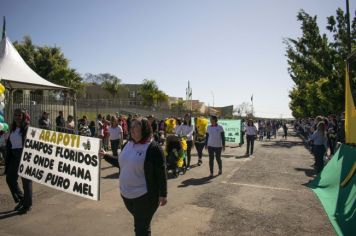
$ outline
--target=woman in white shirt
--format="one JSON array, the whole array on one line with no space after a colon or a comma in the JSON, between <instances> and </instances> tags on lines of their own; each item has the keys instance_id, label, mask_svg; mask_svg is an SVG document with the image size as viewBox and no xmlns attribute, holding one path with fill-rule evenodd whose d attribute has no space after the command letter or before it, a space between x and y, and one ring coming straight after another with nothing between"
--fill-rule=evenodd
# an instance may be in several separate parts
<instances>
[{"instance_id":1,"label":"woman in white shirt","mask_svg":"<svg viewBox=\"0 0 356 236\"><path fill-rule=\"evenodd\" d=\"M166 205L167 201L167 182L165 158L161 147L154 141L152 141L152 129L146 118L140 119L133 119L130 132L130 139L124 146L119 158L120 168L120 191L125 205L129 212L133 215L134 219L135 235L151 235L151 230L150 225L152 218L158 207Z\"/></svg>"},{"instance_id":2,"label":"woman in white shirt","mask_svg":"<svg viewBox=\"0 0 356 236\"><path fill-rule=\"evenodd\" d=\"M221 152L226 150L225 149L225 136L223 127L217 123L218 120L216 116L211 116L210 123L211 121L211 125L208 126L207 130L205 148L208 149L209 158L210 176L211 177L213 177L214 167L214 156L215 156L219 169L218 175L222 175L222 167Z\"/></svg>"},{"instance_id":3,"label":"woman in white shirt","mask_svg":"<svg viewBox=\"0 0 356 236\"><path fill-rule=\"evenodd\" d=\"M315 169L316 173L320 173L324 167L324 163L323 159L325 154L327 150L327 138L325 128L326 127L325 123L323 121L319 122L317 126L317 130L311 135L310 140L310 141L313 145L313 152L315 159Z\"/></svg>"},{"instance_id":4,"label":"woman in white shirt","mask_svg":"<svg viewBox=\"0 0 356 236\"><path fill-rule=\"evenodd\" d=\"M253 155L254 145L254 140L256 139L257 133L257 129L255 125L254 124L252 119L249 119L247 123L246 129L246 133L247 145L246 155L251 156Z\"/></svg>"},{"instance_id":5,"label":"woman in white shirt","mask_svg":"<svg viewBox=\"0 0 356 236\"><path fill-rule=\"evenodd\" d=\"M112 116L111 125L109 129L110 141L112 152L114 157L118 157L118 150L121 147L123 139L123 130L121 126L119 125L118 120L117 118L113 117Z\"/></svg>"},{"instance_id":6,"label":"woman in white shirt","mask_svg":"<svg viewBox=\"0 0 356 236\"><path fill-rule=\"evenodd\" d=\"M10 135L6 145L7 150L6 167L6 180L12 195L15 202L18 203L14 210L21 214L25 214L31 210L32 204L32 181L28 179L22 177L22 183L24 192L22 192L18 184L18 171L24 146L24 143L28 127L26 120L26 115L24 111L20 109L16 109L14 112L13 122L11 126Z\"/></svg>"},{"instance_id":7,"label":"woman in white shirt","mask_svg":"<svg viewBox=\"0 0 356 236\"><path fill-rule=\"evenodd\" d=\"M181 137L185 137L187 140L187 155L186 170L189 170L190 168L191 156L191 150L193 146L193 139L194 127L191 123L191 118L189 114L185 114L183 123L176 129L176 134Z\"/></svg>"}]
</instances>

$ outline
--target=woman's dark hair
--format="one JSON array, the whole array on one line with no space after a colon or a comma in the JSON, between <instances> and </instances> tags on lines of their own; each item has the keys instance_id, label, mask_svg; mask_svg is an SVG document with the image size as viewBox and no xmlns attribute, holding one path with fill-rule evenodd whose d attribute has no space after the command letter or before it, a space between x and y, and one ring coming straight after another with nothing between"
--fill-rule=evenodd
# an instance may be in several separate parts
<instances>
[{"instance_id":1,"label":"woman's dark hair","mask_svg":"<svg viewBox=\"0 0 356 236\"><path fill-rule=\"evenodd\" d=\"M19 108L14 110L14 115L13 119L15 116L15 114L22 114L21 126L20 127L21 134L23 134L25 131L26 126L27 128L26 115L26 114L24 110ZM14 119L13 120L13 121L11 125L11 132L15 131L17 127L17 125Z\"/></svg>"},{"instance_id":2,"label":"woman's dark hair","mask_svg":"<svg viewBox=\"0 0 356 236\"><path fill-rule=\"evenodd\" d=\"M141 135L142 137L140 141L147 140L152 137L152 132L153 134L152 128L147 118L136 118L132 120L131 128L132 127L133 127L134 122L138 122L141 128ZM132 138L129 139L132 140Z\"/></svg>"},{"instance_id":3,"label":"woman's dark hair","mask_svg":"<svg viewBox=\"0 0 356 236\"><path fill-rule=\"evenodd\" d=\"M216 123L218 120L217 116L213 115L211 115L210 119L214 120Z\"/></svg>"},{"instance_id":4,"label":"woman's dark hair","mask_svg":"<svg viewBox=\"0 0 356 236\"><path fill-rule=\"evenodd\" d=\"M183 122L184 126L185 125L191 126L192 124L191 125L192 121L191 123L191 118L190 114L186 113L188 114L185 114ZM189 118L188 123L185 119L185 117L188 116Z\"/></svg>"},{"instance_id":5,"label":"woman's dark hair","mask_svg":"<svg viewBox=\"0 0 356 236\"><path fill-rule=\"evenodd\" d=\"M181 123L181 119L177 118L175 118L176 122L176 125L179 125L177 126L181 125L182 121Z\"/></svg>"}]
</instances>

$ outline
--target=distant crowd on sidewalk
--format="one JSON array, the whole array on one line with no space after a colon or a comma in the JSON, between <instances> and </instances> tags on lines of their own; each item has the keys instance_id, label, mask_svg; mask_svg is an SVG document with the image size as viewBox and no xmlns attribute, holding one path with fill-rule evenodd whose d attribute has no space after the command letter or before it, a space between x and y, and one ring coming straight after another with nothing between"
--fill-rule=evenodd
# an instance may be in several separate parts
<instances>
[{"instance_id":1,"label":"distant crowd on sidewalk","mask_svg":"<svg viewBox=\"0 0 356 236\"><path fill-rule=\"evenodd\" d=\"M317 173L321 172L324 166L325 162L329 160L337 150L338 144L345 143L344 114L338 116L334 115L325 116L321 116L299 119L294 122L294 128L297 133L304 138L309 149L313 154L315 158L315 162L314 166Z\"/></svg>"}]
</instances>

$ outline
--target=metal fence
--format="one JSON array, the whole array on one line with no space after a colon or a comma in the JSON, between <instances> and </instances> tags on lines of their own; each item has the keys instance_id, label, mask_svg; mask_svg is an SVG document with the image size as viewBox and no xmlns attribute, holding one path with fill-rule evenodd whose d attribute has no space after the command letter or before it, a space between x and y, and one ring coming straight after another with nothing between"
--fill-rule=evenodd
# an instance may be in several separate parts
<instances>
[{"instance_id":1,"label":"metal fence","mask_svg":"<svg viewBox=\"0 0 356 236\"><path fill-rule=\"evenodd\" d=\"M69 97L65 98L52 95L32 94L34 93L28 94L15 93L13 96L13 103L12 107L8 107L6 117L6 121L10 124L13 118L13 111L18 108L27 110L31 118L30 121L31 126L38 127L38 122L41 117L43 112L49 113L49 118L51 121L52 129L54 130L56 125L55 121L59 111L63 111L64 117L66 121L68 115L77 116L77 120L84 115L87 115L89 121L96 120L97 115L100 113L105 115L110 114L115 114L115 112L126 115L131 114L137 114L143 116L153 115L158 119L164 119L172 116L177 117L181 117L186 113L191 113L191 112L181 107L177 107L173 109L164 108L159 106L151 107L153 106L145 106L141 105L135 101L129 100L105 99L77 99L77 111L74 115L74 107L75 103L73 98ZM7 98L5 102L6 106L10 106L9 98Z\"/></svg>"},{"instance_id":2,"label":"metal fence","mask_svg":"<svg viewBox=\"0 0 356 236\"><path fill-rule=\"evenodd\" d=\"M135 101L131 100L105 99L77 99L77 111L78 117L85 115L91 120L95 120L97 114L113 114L116 112L126 115L129 114L136 114L144 116L153 115L159 119L163 119L172 116L178 117L182 117L185 113L190 112L185 109L178 107L174 109L170 109L159 105L157 106L145 106L140 102Z\"/></svg>"},{"instance_id":3,"label":"metal fence","mask_svg":"<svg viewBox=\"0 0 356 236\"><path fill-rule=\"evenodd\" d=\"M55 120L58 115L59 111L63 111L64 118L66 119L68 115L74 115L74 102L73 98L63 98L49 95L35 94L25 94L15 93L13 96L13 105L8 110L7 108L8 114L6 115L8 124L12 122L13 116L13 111L18 108L25 109L31 117L30 122L30 126L38 127L38 122L41 117L43 112L49 112L49 118L52 123L52 129L55 129ZM6 101L6 105L10 106L9 97Z\"/></svg>"}]
</instances>

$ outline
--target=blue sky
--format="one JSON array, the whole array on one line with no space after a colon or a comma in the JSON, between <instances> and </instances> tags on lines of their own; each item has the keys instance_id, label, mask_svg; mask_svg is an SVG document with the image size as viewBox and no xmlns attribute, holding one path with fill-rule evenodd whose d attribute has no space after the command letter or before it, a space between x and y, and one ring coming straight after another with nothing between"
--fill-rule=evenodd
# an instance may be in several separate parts
<instances>
[{"instance_id":1,"label":"blue sky","mask_svg":"<svg viewBox=\"0 0 356 236\"><path fill-rule=\"evenodd\" d=\"M30 35L35 45L59 46L70 61L70 66L82 74L89 73L110 73L119 77L123 83L140 83L145 79L154 79L161 89L170 96L185 97L185 90L189 79L193 92L193 99L198 99L208 104L217 106L236 105L249 101L252 93L254 97L254 109L257 115L269 117L290 117L288 90L292 89L293 83L288 74L283 39L290 37L295 38L301 36L300 25L296 19L297 12L301 9L312 15L317 15L321 31L325 32L326 16L334 15L338 6L345 10L345 0L251 0L247 1L233 0L111 0L93 1L85 0L2 0L0 4L0 16L5 16L7 21L7 35L13 41L22 39L24 35ZM354 16L355 4L350 1L351 16Z\"/></svg>"}]
</instances>

